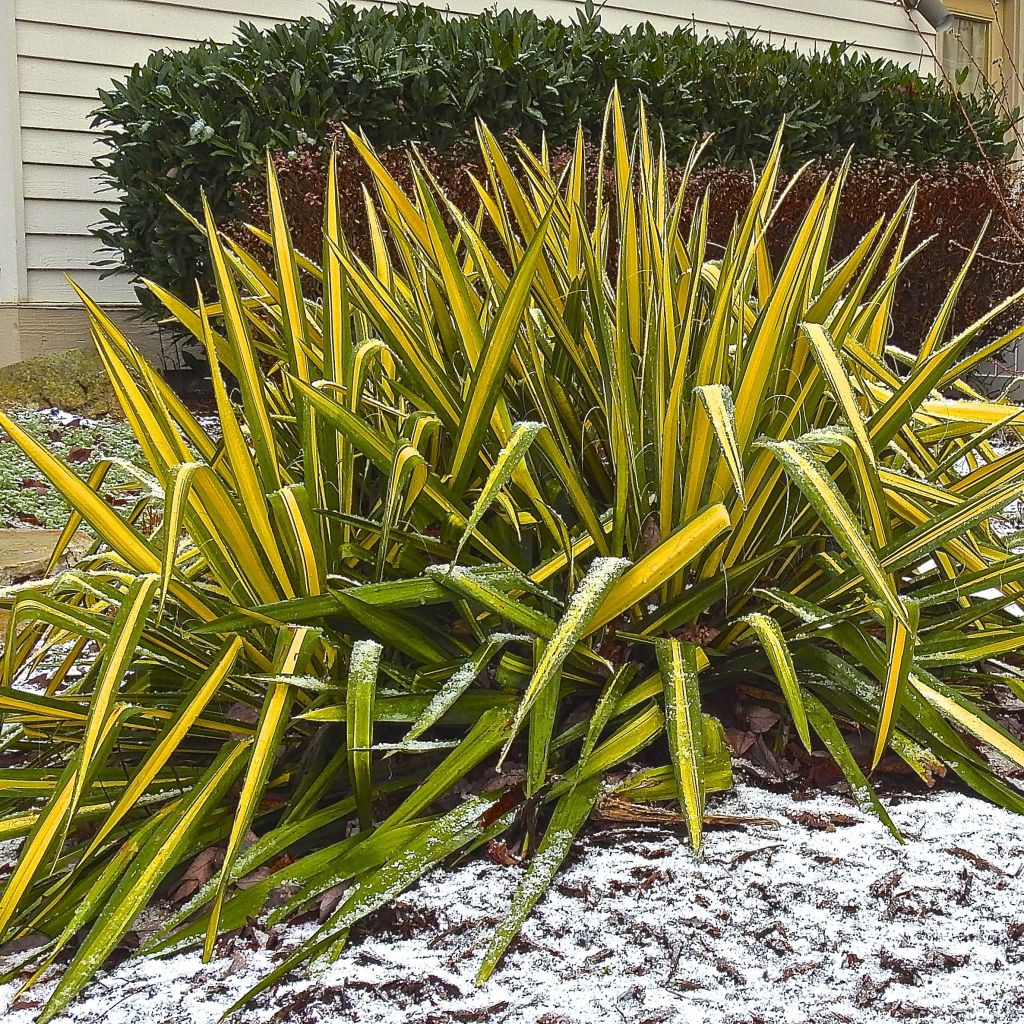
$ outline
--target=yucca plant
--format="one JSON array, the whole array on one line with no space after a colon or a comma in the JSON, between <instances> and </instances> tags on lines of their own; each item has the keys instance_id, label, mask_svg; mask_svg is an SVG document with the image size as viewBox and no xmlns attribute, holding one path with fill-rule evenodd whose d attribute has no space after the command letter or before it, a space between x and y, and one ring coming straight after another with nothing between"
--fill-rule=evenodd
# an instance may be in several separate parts
<instances>
[{"instance_id":1,"label":"yucca plant","mask_svg":"<svg viewBox=\"0 0 1024 1024\"><path fill-rule=\"evenodd\" d=\"M704 711L706 696L744 686L784 713L780 743L828 750L857 800L895 831L867 776L889 750L929 784L948 769L989 800L1024 811L1011 771L1024 765L1024 749L989 713L996 684L1022 692L1009 662L1024 640L1017 605L1024 569L989 521L1024 493L1024 448L998 454L995 433L1018 430L1023 409L976 395L965 374L1024 330L967 351L987 322L948 338L956 288L911 357L886 333L895 284L913 258L903 245L914 196L841 262L829 258L844 169L822 184L784 261L773 267L763 237L778 201L779 141L723 252L707 251L707 199L682 230L682 192L667 194L665 150L643 122L631 140L614 94L599 158L616 183L610 194L585 194L584 146L556 181L544 153L507 155L484 126L478 131L486 172L475 214L453 208L415 159L415 189L404 195L359 136L352 138L375 175L376 194L366 198L374 245L368 262L346 247L334 184L329 185L321 259L294 250L271 171L270 194L272 271L202 215L218 292L190 306L153 284L152 292L208 349L221 430L209 435L88 296L97 347L146 459L137 509L121 517L102 498L104 466L85 483L5 417L0 424L75 509L63 540L87 523L98 542L77 568L8 593L0 838L25 837L0 899L0 933L46 938L26 968L30 984L59 959L66 966L41 1018L48 1021L74 998L170 877L206 848L221 847L222 867L146 941L151 953L196 942L212 957L218 937L263 914L274 925L346 886L336 910L263 984L305 960L338 955L351 928L439 863L507 833L527 868L478 976L489 975L591 815L678 817L699 852L707 794L732 784L722 724ZM872 763L858 763L844 737L855 726L875 735ZM57 659L43 693L15 686L43 658ZM156 532L139 528L149 506L162 510Z\"/></svg>"}]
</instances>

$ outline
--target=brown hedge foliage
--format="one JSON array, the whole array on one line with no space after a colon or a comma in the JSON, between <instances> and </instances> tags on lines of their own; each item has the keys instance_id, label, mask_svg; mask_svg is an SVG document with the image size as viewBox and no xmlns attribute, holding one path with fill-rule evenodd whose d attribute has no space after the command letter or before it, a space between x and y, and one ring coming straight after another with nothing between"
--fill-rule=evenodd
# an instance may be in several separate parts
<instances>
[{"instance_id":1,"label":"brown hedge foliage","mask_svg":"<svg viewBox=\"0 0 1024 1024\"><path fill-rule=\"evenodd\" d=\"M850 252L879 217L893 212L915 182L919 188L907 250L928 242L900 283L895 303L892 342L902 348L923 335L946 295L988 217L992 220L957 303L954 330L971 323L1024 284L1024 200L1012 187L1009 170L965 163L922 168L891 161L864 158L853 162L844 193L833 251L838 258ZM309 147L274 157L295 241L300 250L319 256L322 245L323 202L329 147ZM706 188L711 192L709 235L713 246L724 245L737 213L751 200L752 172L715 165L699 167L687 189L684 223ZM333 140L338 155L339 185L347 233L362 254L368 251L367 223L363 193L371 178L362 160L340 130ZM419 147L425 163L457 207L471 214L477 210L477 196L469 175L481 176L482 168L475 150L469 145L442 153L430 147ZM818 186L832 168L821 162L808 165L783 200L769 232L770 247L776 260L786 251ZM265 228L268 223L264 182L255 176L240 183L237 196L246 221ZM409 154L403 146L378 150L384 164L403 187L412 186ZM1009 329L1024 317L1023 302L1006 313L990 332ZM569 159L569 148L552 150L551 161L556 170ZM252 240L240 222L229 227L229 233ZM587 165L596 173L596 151ZM681 167L673 174L676 185L682 179Z\"/></svg>"}]
</instances>

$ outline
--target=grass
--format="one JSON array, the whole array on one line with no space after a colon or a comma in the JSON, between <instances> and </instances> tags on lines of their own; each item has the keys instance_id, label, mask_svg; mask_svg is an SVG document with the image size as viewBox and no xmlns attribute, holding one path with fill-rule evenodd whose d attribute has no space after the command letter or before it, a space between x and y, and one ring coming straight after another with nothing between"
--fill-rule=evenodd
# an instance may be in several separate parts
<instances>
[{"instance_id":1,"label":"grass","mask_svg":"<svg viewBox=\"0 0 1024 1024\"><path fill-rule=\"evenodd\" d=\"M113 458L133 463L139 462L141 451L129 425L122 420L93 419L47 410L22 409L11 412L12 420L32 438L44 445L83 479L87 479L103 459ZM58 529L66 523L71 510L68 501L38 470L24 452L5 435L0 433L4 456L0 463L0 526ZM107 490L131 483L129 474L116 467L107 478ZM128 504L128 496L115 496L115 500Z\"/></svg>"}]
</instances>

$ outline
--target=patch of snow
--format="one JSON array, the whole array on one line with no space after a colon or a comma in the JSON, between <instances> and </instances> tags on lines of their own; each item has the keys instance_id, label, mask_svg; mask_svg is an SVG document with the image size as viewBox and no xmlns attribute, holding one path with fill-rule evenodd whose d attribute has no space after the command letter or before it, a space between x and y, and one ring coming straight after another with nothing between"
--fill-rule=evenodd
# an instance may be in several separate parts
<instances>
[{"instance_id":1,"label":"patch of snow","mask_svg":"<svg viewBox=\"0 0 1024 1024\"><path fill-rule=\"evenodd\" d=\"M101 421L92 419L76 413L68 412L57 407L43 408L35 411L37 415L50 417L56 426L69 426L73 425L85 427L99 426Z\"/></svg>"},{"instance_id":2,"label":"patch of snow","mask_svg":"<svg viewBox=\"0 0 1024 1024\"><path fill-rule=\"evenodd\" d=\"M451 1021L543 1024L754 1024L759 1021L873 1024L920 1017L934 1024L1012 1024L1021 1020L1024 997L1024 819L952 790L895 802L890 813L909 841L904 846L844 798L824 793L804 801L743 785L708 808L711 813L776 818L780 826L708 831L703 858L696 860L680 832L600 823L589 829L488 984L478 990L472 981L493 930L523 873L481 857L427 876L378 920L362 926L335 964L294 974L236 1015L238 1023L343 1021L364 1024L446 1024ZM210 1024L311 930L306 924L284 930L279 948L269 951L263 933L222 945L222 956L204 968L196 951L125 964L99 977L61 1021L79 1024ZM34 1009L10 1009L4 1024L33 1024ZM0 1012L16 993L11 984L0 990ZM29 995L38 1000L52 989L52 977Z\"/></svg>"}]
</instances>

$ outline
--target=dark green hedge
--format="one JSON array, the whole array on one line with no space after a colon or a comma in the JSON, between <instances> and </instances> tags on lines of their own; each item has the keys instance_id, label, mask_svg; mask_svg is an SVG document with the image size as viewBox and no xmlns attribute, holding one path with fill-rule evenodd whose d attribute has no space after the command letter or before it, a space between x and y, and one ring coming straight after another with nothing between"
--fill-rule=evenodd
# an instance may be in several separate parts
<instances>
[{"instance_id":1,"label":"dark green hedge","mask_svg":"<svg viewBox=\"0 0 1024 1024\"><path fill-rule=\"evenodd\" d=\"M979 161L979 142L991 159L1006 155L1006 121L991 101L966 98L972 133L955 98L942 84L885 61L850 54L837 46L815 57L770 47L741 33L725 40L702 38L683 28L665 34L645 25L615 33L604 30L592 9L584 9L570 26L516 11L455 20L418 5L358 10L336 3L325 21L306 19L265 32L243 25L234 44L155 54L102 96L95 122L112 149L97 162L105 177L125 198L96 234L130 270L185 293L202 270L199 241L164 197L166 193L193 210L204 188L221 219L234 216L234 186L270 148L285 151L322 141L339 122L361 127L376 145L423 141L443 150L472 134L474 118L482 118L495 130L536 142L544 131L554 145L571 137L578 121L592 135L600 131L606 98L615 81L630 104L642 95L665 132L671 155L681 158L695 139L714 134L707 159L730 166L762 159L782 118L788 118L787 155L791 165L852 147L858 155L906 161L918 166Z\"/></svg>"}]
</instances>

